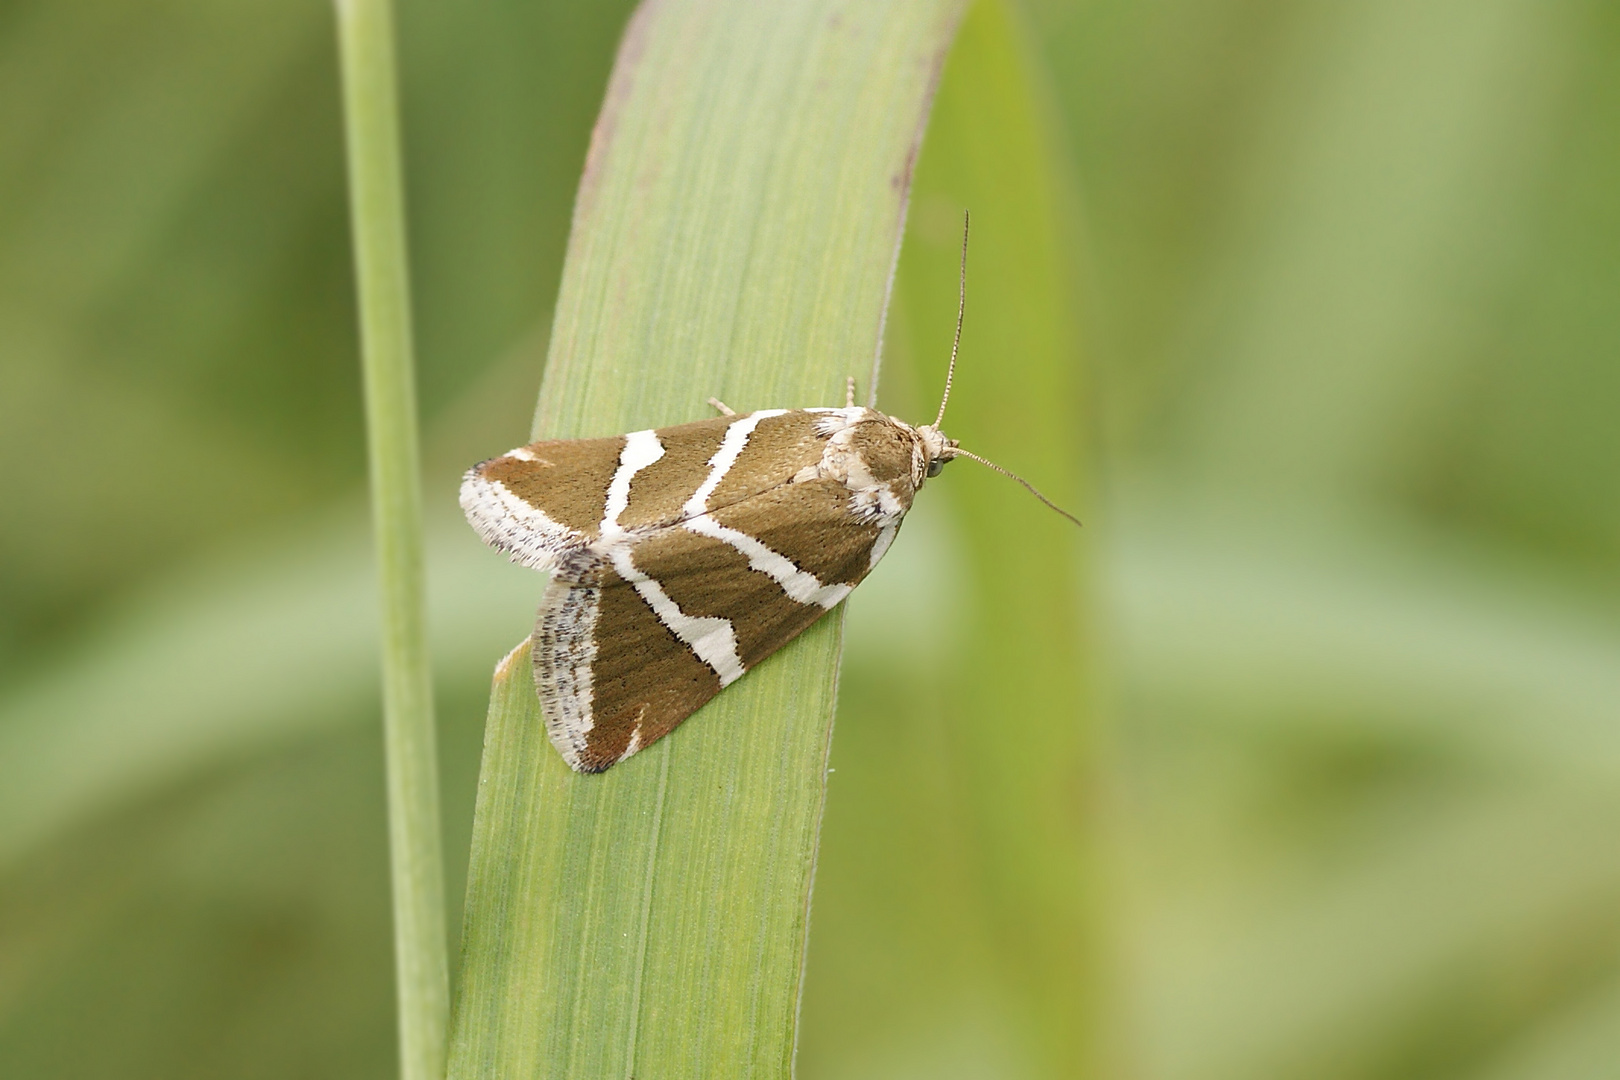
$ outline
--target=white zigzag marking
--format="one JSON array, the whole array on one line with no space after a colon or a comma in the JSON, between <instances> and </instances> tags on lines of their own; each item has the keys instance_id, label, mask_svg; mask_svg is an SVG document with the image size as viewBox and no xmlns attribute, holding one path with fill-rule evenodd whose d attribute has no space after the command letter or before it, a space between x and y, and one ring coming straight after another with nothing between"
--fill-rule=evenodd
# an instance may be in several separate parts
<instances>
[{"instance_id":1,"label":"white zigzag marking","mask_svg":"<svg viewBox=\"0 0 1620 1080\"><path fill-rule=\"evenodd\" d=\"M653 430L630 432L621 453L619 466L611 480L607 491L604 516L599 527L599 534L605 538L625 532L617 520L627 506L632 480L637 473L664 457L665 449Z\"/></svg>"},{"instance_id":2,"label":"white zigzag marking","mask_svg":"<svg viewBox=\"0 0 1620 1080\"><path fill-rule=\"evenodd\" d=\"M621 543L613 546L608 553L619 576L632 585L665 626L716 672L723 688L745 673L730 620L714 617L685 615L674 601L668 597L658 582L640 571L633 563L631 546Z\"/></svg>"},{"instance_id":3,"label":"white zigzag marking","mask_svg":"<svg viewBox=\"0 0 1620 1080\"><path fill-rule=\"evenodd\" d=\"M768 575L795 601L805 604L816 604L829 609L848 595L853 587L842 583L823 585L817 577L797 567L791 560L748 534L722 525L705 513L683 523L688 530L724 542L748 558L751 569Z\"/></svg>"},{"instance_id":4,"label":"white zigzag marking","mask_svg":"<svg viewBox=\"0 0 1620 1080\"><path fill-rule=\"evenodd\" d=\"M785 414L788 410L775 409L758 411L738 419L728 426L720 446L710 460L711 470L709 474L683 507L683 516L695 516L706 513L708 500L745 448L754 429L764 420Z\"/></svg>"}]
</instances>

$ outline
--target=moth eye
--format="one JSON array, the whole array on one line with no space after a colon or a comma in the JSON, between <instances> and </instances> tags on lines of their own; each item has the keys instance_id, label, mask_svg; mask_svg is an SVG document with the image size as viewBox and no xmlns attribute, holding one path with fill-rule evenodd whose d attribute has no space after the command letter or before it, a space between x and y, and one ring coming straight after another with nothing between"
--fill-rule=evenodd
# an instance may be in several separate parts
<instances>
[{"instance_id":1,"label":"moth eye","mask_svg":"<svg viewBox=\"0 0 1620 1080\"><path fill-rule=\"evenodd\" d=\"M933 459L927 464L926 475L929 478L937 477L942 471L945 463L944 459Z\"/></svg>"}]
</instances>

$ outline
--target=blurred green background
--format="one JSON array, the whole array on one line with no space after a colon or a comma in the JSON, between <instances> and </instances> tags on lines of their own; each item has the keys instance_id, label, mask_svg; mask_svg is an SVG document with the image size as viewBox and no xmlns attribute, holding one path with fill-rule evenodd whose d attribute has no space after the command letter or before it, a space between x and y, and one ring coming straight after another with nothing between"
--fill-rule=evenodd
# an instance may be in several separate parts
<instances>
[{"instance_id":1,"label":"blurred green background","mask_svg":"<svg viewBox=\"0 0 1620 1080\"><path fill-rule=\"evenodd\" d=\"M1097 1016L1114 1074L1151 1080L1614 1077L1620 1057L1620 197L1620 8L1593 0L1171 0L1158 4L1029 0L1017 10L1024 78L1036 88L1056 149L1048 178L1072 215L1073 304L1088 356L1074 439L1096 455L1084 512L1100 601L1089 611L1102 704L1090 807L1100 937ZM359 401L331 18L325 3L16 0L0 8L0 922L0 1075L22 1077L382 1077L394 1068L386 857ZM467 463L524 440L579 168L627 4L401 2L406 130L452 899L459 899L489 668L528 629L536 582L486 556L454 510L453 481ZM903 543L853 603L806 994L800 1075L815 1078L1029 1076L997 965L972 932L984 889L948 825L953 789L929 765L928 718L942 655L895 629L972 610L952 570L968 540L922 501ZM895 365L884 403L920 419L933 392ZM954 212L918 198L912 242L938 245ZM894 354L935 337L899 315ZM1038 482L1064 466L1006 460Z\"/></svg>"}]
</instances>

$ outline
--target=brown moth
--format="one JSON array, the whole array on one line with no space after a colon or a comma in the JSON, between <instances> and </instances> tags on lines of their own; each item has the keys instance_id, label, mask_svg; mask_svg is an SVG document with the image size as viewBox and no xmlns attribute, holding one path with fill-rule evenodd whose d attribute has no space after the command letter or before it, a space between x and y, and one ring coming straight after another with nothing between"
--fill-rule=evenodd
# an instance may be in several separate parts
<instances>
[{"instance_id":1,"label":"brown moth","mask_svg":"<svg viewBox=\"0 0 1620 1080\"><path fill-rule=\"evenodd\" d=\"M738 414L710 399L723 416L606 438L538 441L481 463L464 474L460 503L478 536L516 563L550 573L532 637L534 675L549 737L569 766L581 772L600 772L648 746L843 600L887 552L918 490L949 461L962 455L1007 472L960 448L940 428L957 355L954 345L944 399L934 423L915 427L855 402L852 378L844 408L770 409Z\"/></svg>"}]
</instances>

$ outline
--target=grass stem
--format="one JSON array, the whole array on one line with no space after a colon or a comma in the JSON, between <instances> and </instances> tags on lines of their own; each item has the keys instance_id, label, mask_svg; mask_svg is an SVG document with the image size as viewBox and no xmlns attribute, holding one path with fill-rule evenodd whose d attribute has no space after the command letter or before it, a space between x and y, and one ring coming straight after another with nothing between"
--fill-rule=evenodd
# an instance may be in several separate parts
<instances>
[{"instance_id":1,"label":"grass stem","mask_svg":"<svg viewBox=\"0 0 1620 1080\"><path fill-rule=\"evenodd\" d=\"M438 782L431 679L426 641L419 459L392 20L389 0L336 0L357 281L382 636L383 703L402 1076L409 1080L438 1080L444 1073L448 986Z\"/></svg>"}]
</instances>

